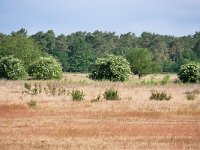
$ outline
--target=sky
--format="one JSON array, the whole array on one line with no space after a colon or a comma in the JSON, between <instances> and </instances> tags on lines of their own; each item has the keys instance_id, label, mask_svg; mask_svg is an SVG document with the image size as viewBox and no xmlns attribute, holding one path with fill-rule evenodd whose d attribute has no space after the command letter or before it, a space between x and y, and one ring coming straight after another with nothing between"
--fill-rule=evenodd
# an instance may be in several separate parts
<instances>
[{"instance_id":1,"label":"sky","mask_svg":"<svg viewBox=\"0 0 200 150\"><path fill-rule=\"evenodd\" d=\"M197 31L200 31L200 0L0 0L0 33L10 34L13 31L17 31L24 27L27 30L29 35L34 34L40 31L46 32L48 30L54 30L55 34L58 35L62 33L67 35L77 31L83 31L92 32L96 30L111 32L116 32L118 35L129 32L135 33L138 37L143 32L149 32L158 34L179 36L192 35Z\"/></svg>"}]
</instances>

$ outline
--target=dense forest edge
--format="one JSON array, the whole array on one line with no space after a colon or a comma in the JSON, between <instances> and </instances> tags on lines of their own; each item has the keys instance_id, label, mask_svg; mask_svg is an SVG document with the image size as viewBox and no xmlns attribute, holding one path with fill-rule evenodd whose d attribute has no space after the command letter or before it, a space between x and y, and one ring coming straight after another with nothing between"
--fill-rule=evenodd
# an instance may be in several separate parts
<instances>
[{"instance_id":1,"label":"dense forest edge","mask_svg":"<svg viewBox=\"0 0 200 150\"><path fill-rule=\"evenodd\" d=\"M142 48L147 49L151 53L153 65L153 73L170 73L177 72L180 68L181 65L191 62L200 62L200 32L197 32L193 35L177 37L166 35L154 34L156 33L143 32L139 38L134 33L130 32L124 34L118 35L114 32L103 32L97 30L93 32L84 32L80 31L67 35L61 34L56 36L53 30L49 30L46 32L40 31L32 35L28 35L26 29L23 28L18 31L14 32L14 31L8 35L0 33L0 58L11 55L22 60L24 64L28 65L35 59L41 56L46 56L50 55L55 57L62 65L63 71L68 72L77 72L86 73L91 70L91 64L95 62L98 58L102 58L109 54L119 55L125 57L129 49L138 49Z\"/></svg>"}]
</instances>

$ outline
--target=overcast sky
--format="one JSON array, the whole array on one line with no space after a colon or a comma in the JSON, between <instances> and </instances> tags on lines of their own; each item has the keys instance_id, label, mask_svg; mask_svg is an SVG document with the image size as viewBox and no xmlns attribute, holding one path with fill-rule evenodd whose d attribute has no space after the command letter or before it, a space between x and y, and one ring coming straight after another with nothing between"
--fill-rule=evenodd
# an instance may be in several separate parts
<instances>
[{"instance_id":1,"label":"overcast sky","mask_svg":"<svg viewBox=\"0 0 200 150\"><path fill-rule=\"evenodd\" d=\"M67 34L78 31L85 31L92 32L96 30L116 32L118 34L132 32L139 36L144 31L161 34L180 36L192 34L196 31L200 31L200 0L0 0L0 32L8 34L21 28L26 28L29 34L33 34L39 31L46 31L50 29L54 30L57 35L62 33Z\"/></svg>"}]
</instances>

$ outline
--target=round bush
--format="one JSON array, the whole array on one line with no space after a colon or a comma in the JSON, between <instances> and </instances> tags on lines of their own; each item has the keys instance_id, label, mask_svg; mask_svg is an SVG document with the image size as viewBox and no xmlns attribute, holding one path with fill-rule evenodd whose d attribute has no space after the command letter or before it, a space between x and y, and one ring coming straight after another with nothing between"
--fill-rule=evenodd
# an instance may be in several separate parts
<instances>
[{"instance_id":1,"label":"round bush","mask_svg":"<svg viewBox=\"0 0 200 150\"><path fill-rule=\"evenodd\" d=\"M95 80L104 80L102 79L113 81L119 81L124 82L122 81L128 80L129 76L129 75L131 72L129 62L124 58L120 56L109 55L105 58L98 58L93 65L92 68L91 72L90 77L91 78Z\"/></svg>"},{"instance_id":2,"label":"round bush","mask_svg":"<svg viewBox=\"0 0 200 150\"><path fill-rule=\"evenodd\" d=\"M191 62L193 63L186 64L181 66L181 67L178 74L179 79L184 83L197 83L195 82L199 81L200 77L200 64L198 63L197 63Z\"/></svg>"},{"instance_id":3,"label":"round bush","mask_svg":"<svg viewBox=\"0 0 200 150\"><path fill-rule=\"evenodd\" d=\"M14 56L7 56L9 57L5 57L1 58L0 63L0 78L4 78L14 80L21 79L27 76L27 74L26 70L21 61L21 60L18 59L13 57Z\"/></svg>"},{"instance_id":4,"label":"round bush","mask_svg":"<svg viewBox=\"0 0 200 150\"><path fill-rule=\"evenodd\" d=\"M39 60L36 61L32 63L29 67L29 75L31 76L35 79L45 79L43 80L50 79L61 79L63 74L61 65L57 60L52 57L40 57Z\"/></svg>"}]
</instances>

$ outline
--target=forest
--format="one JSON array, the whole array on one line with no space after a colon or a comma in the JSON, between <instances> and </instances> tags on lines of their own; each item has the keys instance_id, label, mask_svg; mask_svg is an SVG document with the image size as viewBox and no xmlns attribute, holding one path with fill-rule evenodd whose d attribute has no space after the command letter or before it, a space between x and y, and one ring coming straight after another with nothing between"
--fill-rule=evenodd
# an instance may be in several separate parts
<instances>
[{"instance_id":1,"label":"forest","mask_svg":"<svg viewBox=\"0 0 200 150\"><path fill-rule=\"evenodd\" d=\"M118 35L114 32L103 32L97 30L93 32L80 31L67 35L62 34L56 35L53 30L49 30L46 32L40 31L32 35L28 35L26 29L23 28L18 31L14 31L8 35L0 33L0 58L10 55L14 55L14 57L19 58L24 61L25 64L30 64L35 58L46 55L51 55L58 59L62 65L63 71L70 72L78 72L85 73L89 72L92 63L98 58L104 57L108 54L120 55L121 56L126 56L128 49L137 48L143 48L148 49L151 55L152 60L154 67L153 72L159 73L163 73L170 72L170 73L177 72L180 68L180 66L187 63L192 61L197 62L200 60L200 32L196 32L194 35L190 35L179 37L172 36L168 35L163 35L147 32L143 32L138 38L134 33L130 32L124 34Z\"/></svg>"}]
</instances>

